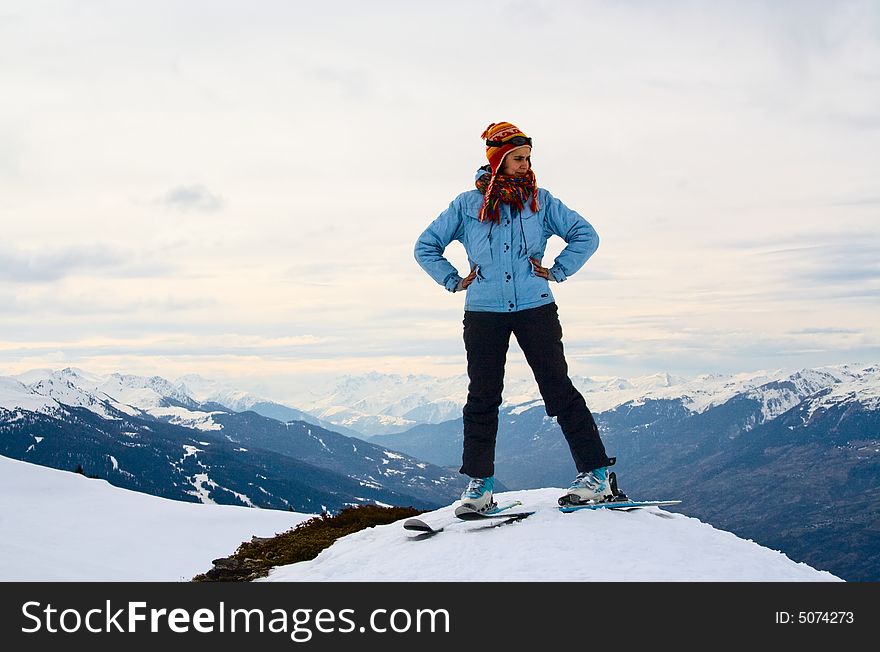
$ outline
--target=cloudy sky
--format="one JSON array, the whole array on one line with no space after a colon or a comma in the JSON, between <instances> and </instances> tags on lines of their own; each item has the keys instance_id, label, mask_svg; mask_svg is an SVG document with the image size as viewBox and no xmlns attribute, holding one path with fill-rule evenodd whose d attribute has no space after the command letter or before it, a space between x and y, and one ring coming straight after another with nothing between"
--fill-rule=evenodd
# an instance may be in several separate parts
<instances>
[{"instance_id":1,"label":"cloudy sky","mask_svg":"<svg viewBox=\"0 0 880 652\"><path fill-rule=\"evenodd\" d=\"M411 255L415 238L455 195L471 187L474 169L485 162L481 133L490 122L511 120L535 139L533 162L539 183L591 221L601 236L600 250L576 276L555 287L572 373L594 376L746 371L880 360L880 3L873 1L616 2L516 1L378 2L1 0L0 10L0 376L40 367L230 378L282 400L319 379L371 371L449 375L464 372L461 322L464 297L447 293L422 272ZM464 271L465 253L455 244L448 257ZM514 346L510 373L526 373ZM551 241L545 264L563 247Z\"/></svg>"}]
</instances>

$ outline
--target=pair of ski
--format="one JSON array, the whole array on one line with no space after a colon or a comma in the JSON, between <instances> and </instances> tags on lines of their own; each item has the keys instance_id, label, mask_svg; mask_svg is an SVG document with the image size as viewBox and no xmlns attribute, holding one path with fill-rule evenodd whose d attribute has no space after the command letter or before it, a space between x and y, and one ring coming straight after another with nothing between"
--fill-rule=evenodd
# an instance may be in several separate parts
<instances>
[{"instance_id":1,"label":"pair of ski","mask_svg":"<svg viewBox=\"0 0 880 652\"><path fill-rule=\"evenodd\" d=\"M459 519L465 521L499 521L487 525L480 529L496 527L520 521L536 513L535 511L508 511L512 508L522 506L521 501L514 501L506 504L499 505L485 512L478 512L466 506L460 506L455 509L455 516ZM675 505L681 500L639 501L624 499L597 503L574 504L570 503L560 504L559 511L566 513L587 509L591 510L608 509L623 511L629 511L654 506ZM443 531L444 527L433 527L422 520L417 518L411 518L404 522L404 529L421 533L418 539L430 537Z\"/></svg>"}]
</instances>

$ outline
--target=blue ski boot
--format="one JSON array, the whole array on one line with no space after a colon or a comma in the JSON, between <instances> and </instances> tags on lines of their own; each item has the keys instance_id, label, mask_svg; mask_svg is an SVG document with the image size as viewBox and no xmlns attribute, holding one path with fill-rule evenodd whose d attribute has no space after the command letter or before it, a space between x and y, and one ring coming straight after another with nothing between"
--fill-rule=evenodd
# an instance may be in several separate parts
<instances>
[{"instance_id":1,"label":"blue ski boot","mask_svg":"<svg viewBox=\"0 0 880 652\"><path fill-rule=\"evenodd\" d=\"M608 467L600 467L596 469L578 474L566 492L558 501L560 505L574 505L588 503L594 503L612 501L615 497L614 474L608 472Z\"/></svg>"},{"instance_id":2,"label":"blue ski boot","mask_svg":"<svg viewBox=\"0 0 880 652\"><path fill-rule=\"evenodd\" d=\"M462 506L467 506L476 511L480 512L484 512L494 508L496 504L493 499L494 479L494 475L486 478L471 478L466 490L461 495Z\"/></svg>"}]
</instances>

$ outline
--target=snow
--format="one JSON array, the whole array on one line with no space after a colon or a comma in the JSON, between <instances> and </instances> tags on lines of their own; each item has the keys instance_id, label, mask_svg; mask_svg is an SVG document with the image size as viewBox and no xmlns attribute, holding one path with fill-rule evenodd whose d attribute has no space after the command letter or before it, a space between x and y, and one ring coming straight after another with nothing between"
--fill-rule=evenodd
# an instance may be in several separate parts
<instances>
[{"instance_id":1,"label":"snow","mask_svg":"<svg viewBox=\"0 0 880 652\"><path fill-rule=\"evenodd\" d=\"M880 409L880 385L877 381L878 371L876 367L868 367L848 382L842 382L832 386L829 392L811 404L809 411L809 417L818 409L827 408L842 402L857 402L869 410L875 410Z\"/></svg>"},{"instance_id":2,"label":"snow","mask_svg":"<svg viewBox=\"0 0 880 652\"><path fill-rule=\"evenodd\" d=\"M252 536L270 537L314 516L286 511L180 502L122 489L81 475L0 457L0 581L189 581L193 576L211 569L213 559L231 555L243 541L249 541Z\"/></svg>"},{"instance_id":3,"label":"snow","mask_svg":"<svg viewBox=\"0 0 880 652\"><path fill-rule=\"evenodd\" d=\"M245 411L252 408L255 403L267 400L250 394L244 391L235 389L220 381L205 378L197 374L190 374L177 379L175 385L182 393L200 402L214 401L236 411Z\"/></svg>"},{"instance_id":4,"label":"snow","mask_svg":"<svg viewBox=\"0 0 880 652\"><path fill-rule=\"evenodd\" d=\"M499 500L519 500L538 513L523 521L481 532L470 531L480 525L455 520L452 505L421 515L425 521L447 525L443 533L424 541L411 541L401 522L369 528L340 539L313 560L276 568L263 581L542 581L731 581L792 582L842 581L836 577L690 517L654 508L632 513L594 512L560 513L554 505L560 489L548 488L497 494ZM241 542L286 531L314 515L284 511L179 502L121 489L96 479L0 457L0 581L185 581L211 568L213 559L232 555Z\"/></svg>"},{"instance_id":5,"label":"snow","mask_svg":"<svg viewBox=\"0 0 880 652\"><path fill-rule=\"evenodd\" d=\"M213 421L212 415L223 414L222 412L198 412L179 407L172 407L158 408L148 409L149 414L158 419L161 419L173 424L204 431L210 430L215 431L222 430L222 425Z\"/></svg>"},{"instance_id":6,"label":"snow","mask_svg":"<svg viewBox=\"0 0 880 652\"><path fill-rule=\"evenodd\" d=\"M32 412L47 412L58 408L58 403L51 398L33 393L21 382L11 377L0 377L0 409L14 410L18 408Z\"/></svg>"},{"instance_id":7,"label":"snow","mask_svg":"<svg viewBox=\"0 0 880 652\"><path fill-rule=\"evenodd\" d=\"M524 521L474 533L475 524L455 520L452 505L420 516L427 523L445 525L444 532L423 541L409 541L401 523L369 528L339 540L312 560L274 569L264 581L326 582L331 581L409 581L430 582L453 581L806 581L841 581L831 574L794 561L784 555L686 516L651 507L638 512L582 511L566 515L556 510L556 500L563 490L554 488L498 493L498 501L520 500L536 513Z\"/></svg>"}]
</instances>

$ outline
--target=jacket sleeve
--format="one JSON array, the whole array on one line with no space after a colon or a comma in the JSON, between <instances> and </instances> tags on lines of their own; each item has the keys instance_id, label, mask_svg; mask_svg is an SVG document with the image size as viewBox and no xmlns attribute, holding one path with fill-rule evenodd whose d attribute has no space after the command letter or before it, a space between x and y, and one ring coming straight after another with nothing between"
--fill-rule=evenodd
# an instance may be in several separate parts
<instances>
[{"instance_id":1,"label":"jacket sleeve","mask_svg":"<svg viewBox=\"0 0 880 652\"><path fill-rule=\"evenodd\" d=\"M567 244L556 258L550 271L557 282L562 282L579 270L596 251L599 243L599 237L592 225L579 214L566 206L559 200L547 193L546 222L551 231L563 239Z\"/></svg>"},{"instance_id":2,"label":"jacket sleeve","mask_svg":"<svg viewBox=\"0 0 880 652\"><path fill-rule=\"evenodd\" d=\"M446 248L453 240L461 240L463 236L462 214L455 200L424 230L415 243L414 256L419 265L438 283L442 285L450 292L455 292L461 279L457 270L443 255Z\"/></svg>"}]
</instances>

